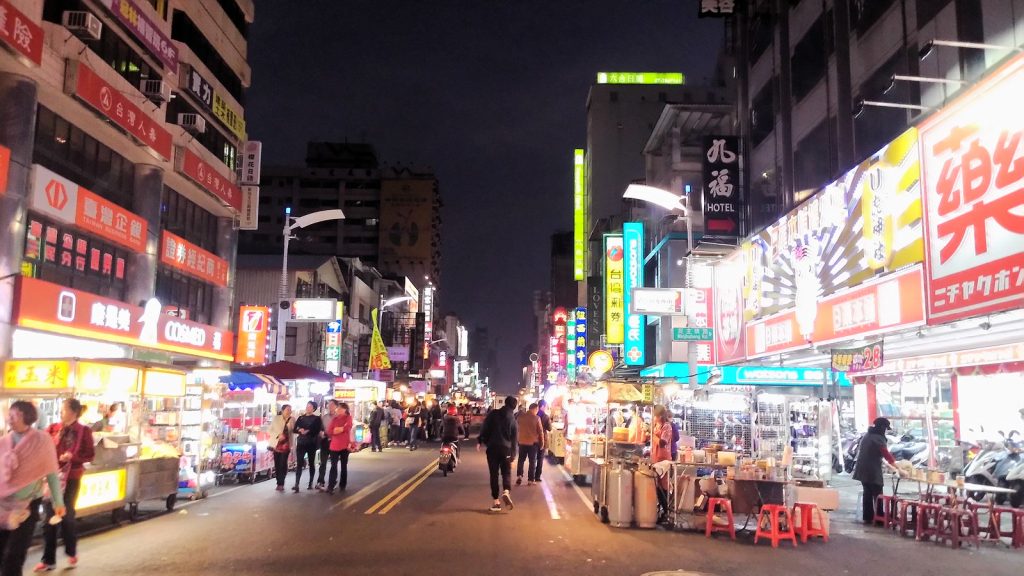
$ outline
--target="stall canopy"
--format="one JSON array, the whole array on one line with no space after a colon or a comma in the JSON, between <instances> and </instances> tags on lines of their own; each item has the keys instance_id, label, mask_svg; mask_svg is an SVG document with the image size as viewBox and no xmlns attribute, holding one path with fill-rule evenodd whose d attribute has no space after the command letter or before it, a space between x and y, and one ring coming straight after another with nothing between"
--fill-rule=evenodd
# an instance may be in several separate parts
<instances>
[{"instance_id":1,"label":"stall canopy","mask_svg":"<svg viewBox=\"0 0 1024 576\"><path fill-rule=\"evenodd\" d=\"M272 376L261 374L254 374L246 372L231 372L230 374L219 378L220 381L228 385L229 390L234 391L247 391L262 388L271 393L280 394L287 391L287 387L279 380Z\"/></svg>"},{"instance_id":2,"label":"stall canopy","mask_svg":"<svg viewBox=\"0 0 1024 576\"><path fill-rule=\"evenodd\" d=\"M339 378L336 375L302 365L287 361L280 361L274 363L243 369L243 371L254 374L271 376L280 380L313 380L327 382L333 382Z\"/></svg>"}]
</instances>

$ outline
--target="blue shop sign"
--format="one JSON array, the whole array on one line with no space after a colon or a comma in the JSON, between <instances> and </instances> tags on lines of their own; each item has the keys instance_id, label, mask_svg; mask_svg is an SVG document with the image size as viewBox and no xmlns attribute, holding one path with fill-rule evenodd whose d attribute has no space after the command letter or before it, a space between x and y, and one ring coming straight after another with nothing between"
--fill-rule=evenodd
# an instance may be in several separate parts
<instances>
[{"instance_id":1,"label":"blue shop sign","mask_svg":"<svg viewBox=\"0 0 1024 576\"><path fill-rule=\"evenodd\" d=\"M821 386L834 375L840 386L850 386L850 382L844 373L835 373L830 376L830 371L821 368L805 367L755 366L724 366L716 368L705 366L698 366L697 379L699 384L705 384L713 371L717 370L721 375L720 385L759 386ZM686 382L690 374L687 363L667 363L643 369L639 376L649 378L675 378Z\"/></svg>"}]
</instances>

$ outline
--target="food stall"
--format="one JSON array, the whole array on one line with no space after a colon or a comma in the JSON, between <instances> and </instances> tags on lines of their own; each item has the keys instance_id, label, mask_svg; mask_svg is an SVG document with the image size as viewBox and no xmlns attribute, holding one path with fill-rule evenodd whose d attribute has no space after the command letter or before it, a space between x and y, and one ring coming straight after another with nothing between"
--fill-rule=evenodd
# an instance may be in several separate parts
<instances>
[{"instance_id":1,"label":"food stall","mask_svg":"<svg viewBox=\"0 0 1024 576\"><path fill-rule=\"evenodd\" d=\"M369 444L370 440L370 435L366 425L370 413L376 403L385 399L386 389L386 384L381 381L369 379L350 379L335 382L333 386L333 395L334 399L348 404L354 423L354 440L357 445Z\"/></svg>"},{"instance_id":2,"label":"food stall","mask_svg":"<svg viewBox=\"0 0 1024 576\"><path fill-rule=\"evenodd\" d=\"M229 375L229 371L217 369L197 369L188 373L186 392L182 413L182 454L179 472L179 496L195 499L205 496L207 490L216 484L220 468L222 435L221 430L221 418L224 406L223 391L227 387L218 380L222 376Z\"/></svg>"},{"instance_id":3,"label":"food stall","mask_svg":"<svg viewBox=\"0 0 1024 576\"><path fill-rule=\"evenodd\" d=\"M218 483L226 479L253 482L260 476L270 476L273 472L273 455L269 448L268 429L277 410L278 403L288 401L288 388L274 377L244 372L233 372L218 379L227 386L223 394L223 409L221 419L221 444Z\"/></svg>"}]
</instances>

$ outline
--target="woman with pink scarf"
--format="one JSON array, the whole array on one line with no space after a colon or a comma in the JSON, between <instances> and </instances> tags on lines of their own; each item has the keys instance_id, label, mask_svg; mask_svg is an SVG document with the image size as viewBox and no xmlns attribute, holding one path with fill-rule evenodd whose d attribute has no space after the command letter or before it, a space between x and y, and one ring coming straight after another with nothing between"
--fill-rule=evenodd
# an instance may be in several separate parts
<instances>
[{"instance_id":1,"label":"woman with pink scarf","mask_svg":"<svg viewBox=\"0 0 1024 576\"><path fill-rule=\"evenodd\" d=\"M20 576L38 519L44 491L44 479L49 488L56 517L63 517L65 512L55 447L51 438L45 432L32 428L38 417L37 409L31 402L17 401L11 404L8 416L9 433L0 438L0 576Z\"/></svg>"}]
</instances>

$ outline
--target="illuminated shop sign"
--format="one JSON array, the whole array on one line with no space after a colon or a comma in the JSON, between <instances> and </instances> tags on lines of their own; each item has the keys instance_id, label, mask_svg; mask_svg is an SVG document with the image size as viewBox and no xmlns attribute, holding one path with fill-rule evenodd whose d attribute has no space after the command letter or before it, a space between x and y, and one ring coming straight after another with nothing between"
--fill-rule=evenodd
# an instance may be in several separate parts
<instances>
[{"instance_id":1,"label":"illuminated shop sign","mask_svg":"<svg viewBox=\"0 0 1024 576\"><path fill-rule=\"evenodd\" d=\"M835 349L831 349L831 366L834 371L851 373L864 372L880 368L884 362L884 344L881 340L858 347Z\"/></svg>"},{"instance_id":2,"label":"illuminated shop sign","mask_svg":"<svg viewBox=\"0 0 1024 576\"><path fill-rule=\"evenodd\" d=\"M921 128L922 181L925 210L927 301L929 322L934 324L1019 307L1024 303L1024 211L1024 146L1021 142L1024 119L1019 112L1021 95L1024 91L1024 57L1019 56L977 84L967 93L926 121Z\"/></svg>"},{"instance_id":3,"label":"illuminated shop sign","mask_svg":"<svg viewBox=\"0 0 1024 576\"><path fill-rule=\"evenodd\" d=\"M7 0L0 0L0 10L5 16L0 22L0 40L13 50L29 61L37 66L41 64L42 52L44 41L44 33L41 27L30 19Z\"/></svg>"},{"instance_id":4,"label":"illuminated shop sign","mask_svg":"<svg viewBox=\"0 0 1024 576\"><path fill-rule=\"evenodd\" d=\"M428 284L422 291L422 308L424 315L424 330L423 359L429 359L430 344L432 340L433 310L434 287Z\"/></svg>"},{"instance_id":5,"label":"illuminated shop sign","mask_svg":"<svg viewBox=\"0 0 1024 576\"><path fill-rule=\"evenodd\" d=\"M638 287L631 290L630 307L630 313L660 316L671 315L681 315L685 313L685 288L650 288Z\"/></svg>"},{"instance_id":6,"label":"illuminated shop sign","mask_svg":"<svg viewBox=\"0 0 1024 576\"><path fill-rule=\"evenodd\" d=\"M185 395L186 385L186 378L185 373L149 369L144 373L143 392L145 396L162 397L181 397Z\"/></svg>"},{"instance_id":7,"label":"illuminated shop sign","mask_svg":"<svg viewBox=\"0 0 1024 576\"><path fill-rule=\"evenodd\" d=\"M619 235L604 235L604 250L605 284L604 305L606 340L607 344L622 344L624 339L625 320L624 313L624 270L623 237Z\"/></svg>"},{"instance_id":8,"label":"illuminated shop sign","mask_svg":"<svg viewBox=\"0 0 1024 576\"><path fill-rule=\"evenodd\" d=\"M238 338L235 361L240 363L263 364L266 360L266 351L268 336L270 311L268 307L257 306L240 306L238 330Z\"/></svg>"},{"instance_id":9,"label":"illuminated shop sign","mask_svg":"<svg viewBox=\"0 0 1024 576\"><path fill-rule=\"evenodd\" d=\"M587 341L586 337L587 331L587 309L584 307L577 307L574 312L575 323L574 328L575 330L573 339L574 343L571 348L574 352L575 362L576 366L584 366L587 361Z\"/></svg>"},{"instance_id":10,"label":"illuminated shop sign","mask_svg":"<svg viewBox=\"0 0 1024 576\"><path fill-rule=\"evenodd\" d=\"M68 388L69 382L70 362L58 360L11 360L4 363L4 372L3 387L8 390L56 390Z\"/></svg>"},{"instance_id":11,"label":"illuminated shop sign","mask_svg":"<svg viewBox=\"0 0 1024 576\"><path fill-rule=\"evenodd\" d=\"M156 23L148 17L134 0L103 0L102 3L133 35L138 40L154 55L161 61L170 73L174 74L178 73L178 51L176 45L168 36L164 34Z\"/></svg>"},{"instance_id":12,"label":"illuminated shop sign","mask_svg":"<svg viewBox=\"0 0 1024 576\"><path fill-rule=\"evenodd\" d=\"M624 272L623 292L624 300L623 310L625 314L624 349L624 360L626 365L638 366L645 364L645 337L646 321L643 315L630 312L633 287L643 286L644 280L643 260L644 242L643 224L638 222L625 222L623 226Z\"/></svg>"},{"instance_id":13,"label":"illuminated shop sign","mask_svg":"<svg viewBox=\"0 0 1024 576\"><path fill-rule=\"evenodd\" d=\"M829 374L825 369L808 367L750 366L723 366L717 369L699 368L697 372L698 382L702 384L707 383L713 374L719 374L717 384L731 386L823 386L831 376L841 386L850 386L850 381L845 375L838 373ZM645 378L675 378L686 381L689 377L688 363L667 363L643 369L640 375Z\"/></svg>"},{"instance_id":14,"label":"illuminated shop sign","mask_svg":"<svg viewBox=\"0 0 1024 576\"><path fill-rule=\"evenodd\" d=\"M565 348L566 368L569 380L575 379L576 373L576 361L574 337L576 332L576 328L575 313L570 313L566 325Z\"/></svg>"},{"instance_id":15,"label":"illuminated shop sign","mask_svg":"<svg viewBox=\"0 0 1024 576\"><path fill-rule=\"evenodd\" d=\"M188 148L179 147L178 151L177 164L179 171L208 192L212 194L237 212L242 210L242 194L240 188L227 176L223 175L199 156Z\"/></svg>"},{"instance_id":16,"label":"illuminated shop sign","mask_svg":"<svg viewBox=\"0 0 1024 576\"><path fill-rule=\"evenodd\" d=\"M648 85L682 85L685 81L685 76L681 73L636 72L599 72L597 75L597 84L625 84Z\"/></svg>"},{"instance_id":17,"label":"illuminated shop sign","mask_svg":"<svg viewBox=\"0 0 1024 576\"><path fill-rule=\"evenodd\" d=\"M574 221L574 280L583 280L585 276L586 254L586 241L587 235L586 224L586 189L585 154L583 149L574 149L574 201L573 205Z\"/></svg>"},{"instance_id":18,"label":"illuminated shop sign","mask_svg":"<svg viewBox=\"0 0 1024 576\"><path fill-rule=\"evenodd\" d=\"M155 299L150 299L143 308L28 277L19 277L14 309L15 324L21 327L59 333L65 335L129 345L222 360L233 360L233 334L213 327L162 314L162 305Z\"/></svg>"},{"instance_id":19,"label":"illuminated shop sign","mask_svg":"<svg viewBox=\"0 0 1024 576\"><path fill-rule=\"evenodd\" d=\"M717 329L714 332L714 347L718 363L731 363L745 358L745 345L744 290L743 284L744 278L743 254L738 251L729 257L721 261L714 269L714 316Z\"/></svg>"},{"instance_id":20,"label":"illuminated shop sign","mask_svg":"<svg viewBox=\"0 0 1024 576\"><path fill-rule=\"evenodd\" d=\"M568 313L564 308L558 307L553 311L553 335L555 343L554 354L551 358L551 363L559 369L567 368L567 356L566 352L567 338Z\"/></svg>"},{"instance_id":21,"label":"illuminated shop sign","mask_svg":"<svg viewBox=\"0 0 1024 576\"><path fill-rule=\"evenodd\" d=\"M290 311L291 314L290 321L295 322L328 322L339 319L336 315L338 311L337 299L293 299L291 304Z\"/></svg>"},{"instance_id":22,"label":"illuminated shop sign","mask_svg":"<svg viewBox=\"0 0 1024 576\"><path fill-rule=\"evenodd\" d=\"M161 234L161 244L160 259L161 263L199 279L221 287L227 286L229 265L227 261L192 243L164 229Z\"/></svg>"},{"instance_id":23,"label":"illuminated shop sign","mask_svg":"<svg viewBox=\"0 0 1024 576\"><path fill-rule=\"evenodd\" d=\"M78 495L75 504L76 511L85 510L89 508L126 499L126 469L122 468L116 470L97 472L88 472L82 476Z\"/></svg>"}]
</instances>

